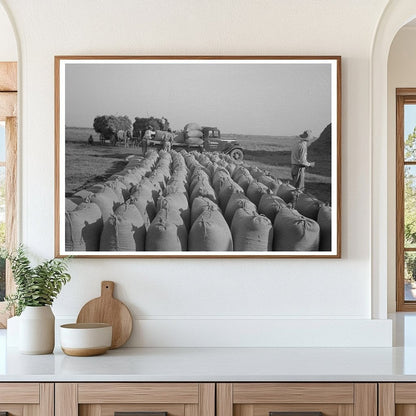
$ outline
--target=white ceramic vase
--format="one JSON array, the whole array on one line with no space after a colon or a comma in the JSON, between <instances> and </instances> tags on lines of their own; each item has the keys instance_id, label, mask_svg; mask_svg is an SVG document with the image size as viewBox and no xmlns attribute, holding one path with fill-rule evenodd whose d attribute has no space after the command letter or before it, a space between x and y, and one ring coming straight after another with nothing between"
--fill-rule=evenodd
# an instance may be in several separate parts
<instances>
[{"instance_id":1,"label":"white ceramic vase","mask_svg":"<svg viewBox=\"0 0 416 416\"><path fill-rule=\"evenodd\" d=\"M19 351L24 354L48 354L53 352L55 337L55 318L50 306L26 306L21 315L19 321Z\"/></svg>"}]
</instances>

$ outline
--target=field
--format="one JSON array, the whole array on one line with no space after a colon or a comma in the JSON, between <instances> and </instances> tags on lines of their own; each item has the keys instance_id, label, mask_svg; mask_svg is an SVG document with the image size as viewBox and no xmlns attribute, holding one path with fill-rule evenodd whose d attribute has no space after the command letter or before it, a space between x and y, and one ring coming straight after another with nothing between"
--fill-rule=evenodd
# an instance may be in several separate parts
<instances>
[{"instance_id":1,"label":"field","mask_svg":"<svg viewBox=\"0 0 416 416\"><path fill-rule=\"evenodd\" d=\"M98 182L104 181L113 174L122 169L126 163L126 157L133 154L141 154L141 148L125 148L120 146L112 147L107 144L103 146L99 142L99 136L93 129L68 127L66 131L66 194L70 195L76 191ZM274 176L284 181L291 181L291 174L290 155L294 137L259 136L241 135L222 135L226 139L235 139L241 144L244 150L244 164L256 166L269 172ZM306 172L306 190L324 202L331 202L331 171L330 160L326 160L318 154L309 160L316 162L316 167ZM92 134L94 142L93 146L88 144L88 138Z\"/></svg>"},{"instance_id":2,"label":"field","mask_svg":"<svg viewBox=\"0 0 416 416\"><path fill-rule=\"evenodd\" d=\"M141 148L136 149L120 147L113 147L107 144L102 146L99 141L99 136L93 129L85 128L67 128L66 131L66 187L65 194L70 195L79 190L99 182L104 181L113 174L123 169L126 163L126 157L132 154L141 154ZM88 139L91 134L95 142L92 146L88 144Z\"/></svg>"}]
</instances>

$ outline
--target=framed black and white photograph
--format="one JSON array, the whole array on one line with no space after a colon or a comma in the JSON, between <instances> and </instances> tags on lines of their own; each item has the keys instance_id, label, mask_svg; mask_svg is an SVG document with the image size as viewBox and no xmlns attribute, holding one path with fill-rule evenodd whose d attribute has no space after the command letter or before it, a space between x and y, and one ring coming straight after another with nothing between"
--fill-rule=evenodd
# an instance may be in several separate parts
<instances>
[{"instance_id":1,"label":"framed black and white photograph","mask_svg":"<svg viewBox=\"0 0 416 416\"><path fill-rule=\"evenodd\" d=\"M125 57L57 56L55 60L56 207L55 212L56 256L105 257L333 257L340 258L341 190L341 58L322 56L292 57L210 57Z\"/></svg>"}]
</instances>

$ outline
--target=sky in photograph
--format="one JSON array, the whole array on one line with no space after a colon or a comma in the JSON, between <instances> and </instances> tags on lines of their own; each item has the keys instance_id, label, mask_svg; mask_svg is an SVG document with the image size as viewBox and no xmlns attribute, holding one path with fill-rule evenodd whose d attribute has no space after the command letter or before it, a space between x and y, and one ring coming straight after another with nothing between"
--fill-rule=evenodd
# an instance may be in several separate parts
<instances>
[{"instance_id":1,"label":"sky in photograph","mask_svg":"<svg viewBox=\"0 0 416 416\"><path fill-rule=\"evenodd\" d=\"M98 115L127 115L134 123L134 117L167 117L173 130L181 130L187 122L196 122L201 125L218 127L222 133L285 136L297 135L309 128L317 137L331 120L331 64L236 64L196 64L159 64L155 63L125 64L86 64L72 63L66 65L65 99L66 113L66 127L92 127L94 118Z\"/></svg>"}]
</instances>

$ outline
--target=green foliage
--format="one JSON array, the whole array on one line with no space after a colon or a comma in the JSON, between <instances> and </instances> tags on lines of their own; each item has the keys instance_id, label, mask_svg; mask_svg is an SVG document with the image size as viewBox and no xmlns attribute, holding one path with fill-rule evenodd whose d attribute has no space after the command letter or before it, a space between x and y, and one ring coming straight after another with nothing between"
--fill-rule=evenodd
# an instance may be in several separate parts
<instances>
[{"instance_id":1,"label":"green foliage","mask_svg":"<svg viewBox=\"0 0 416 416\"><path fill-rule=\"evenodd\" d=\"M19 246L14 252L4 252L3 257L9 259L17 289L15 294L5 297L8 304L8 309L15 308L15 314L20 315L26 306L40 306L51 305L63 287L71 278L68 272L68 258L47 260L36 266L32 267L23 247L23 246Z\"/></svg>"},{"instance_id":2,"label":"green foliage","mask_svg":"<svg viewBox=\"0 0 416 416\"><path fill-rule=\"evenodd\" d=\"M93 124L94 130L98 133L102 134L106 139L110 139L120 130L127 131L131 131L132 127L132 123L128 116L124 116L104 115L95 117Z\"/></svg>"},{"instance_id":3,"label":"green foliage","mask_svg":"<svg viewBox=\"0 0 416 416\"><path fill-rule=\"evenodd\" d=\"M405 160L416 160L416 127L415 127L412 133L409 134L408 137L405 142Z\"/></svg>"},{"instance_id":4,"label":"green foliage","mask_svg":"<svg viewBox=\"0 0 416 416\"><path fill-rule=\"evenodd\" d=\"M415 281L416 279L416 257L413 253L407 252L405 254L405 279L407 280L411 280Z\"/></svg>"},{"instance_id":5,"label":"green foliage","mask_svg":"<svg viewBox=\"0 0 416 416\"><path fill-rule=\"evenodd\" d=\"M407 166L405 168L404 190L405 208L404 216L405 220L404 234L405 236L405 247L416 247L416 178L412 173L413 171L411 167ZM409 134L405 142L404 156L406 160L416 160L416 126L411 134ZM406 274L405 278L409 280L415 280L416 262L416 256L410 255L405 255L405 268Z\"/></svg>"},{"instance_id":6,"label":"green foliage","mask_svg":"<svg viewBox=\"0 0 416 416\"><path fill-rule=\"evenodd\" d=\"M405 170L404 190L405 206L405 246L409 247L416 245L416 177L412 173L412 169L406 165ZM405 142L405 160L416 160L416 126L411 134L409 134Z\"/></svg>"},{"instance_id":7,"label":"green foliage","mask_svg":"<svg viewBox=\"0 0 416 416\"><path fill-rule=\"evenodd\" d=\"M416 243L416 177L411 174L411 170L409 167L405 167L404 195L405 201L405 228L404 232L405 236L405 247L413 247Z\"/></svg>"}]
</instances>

